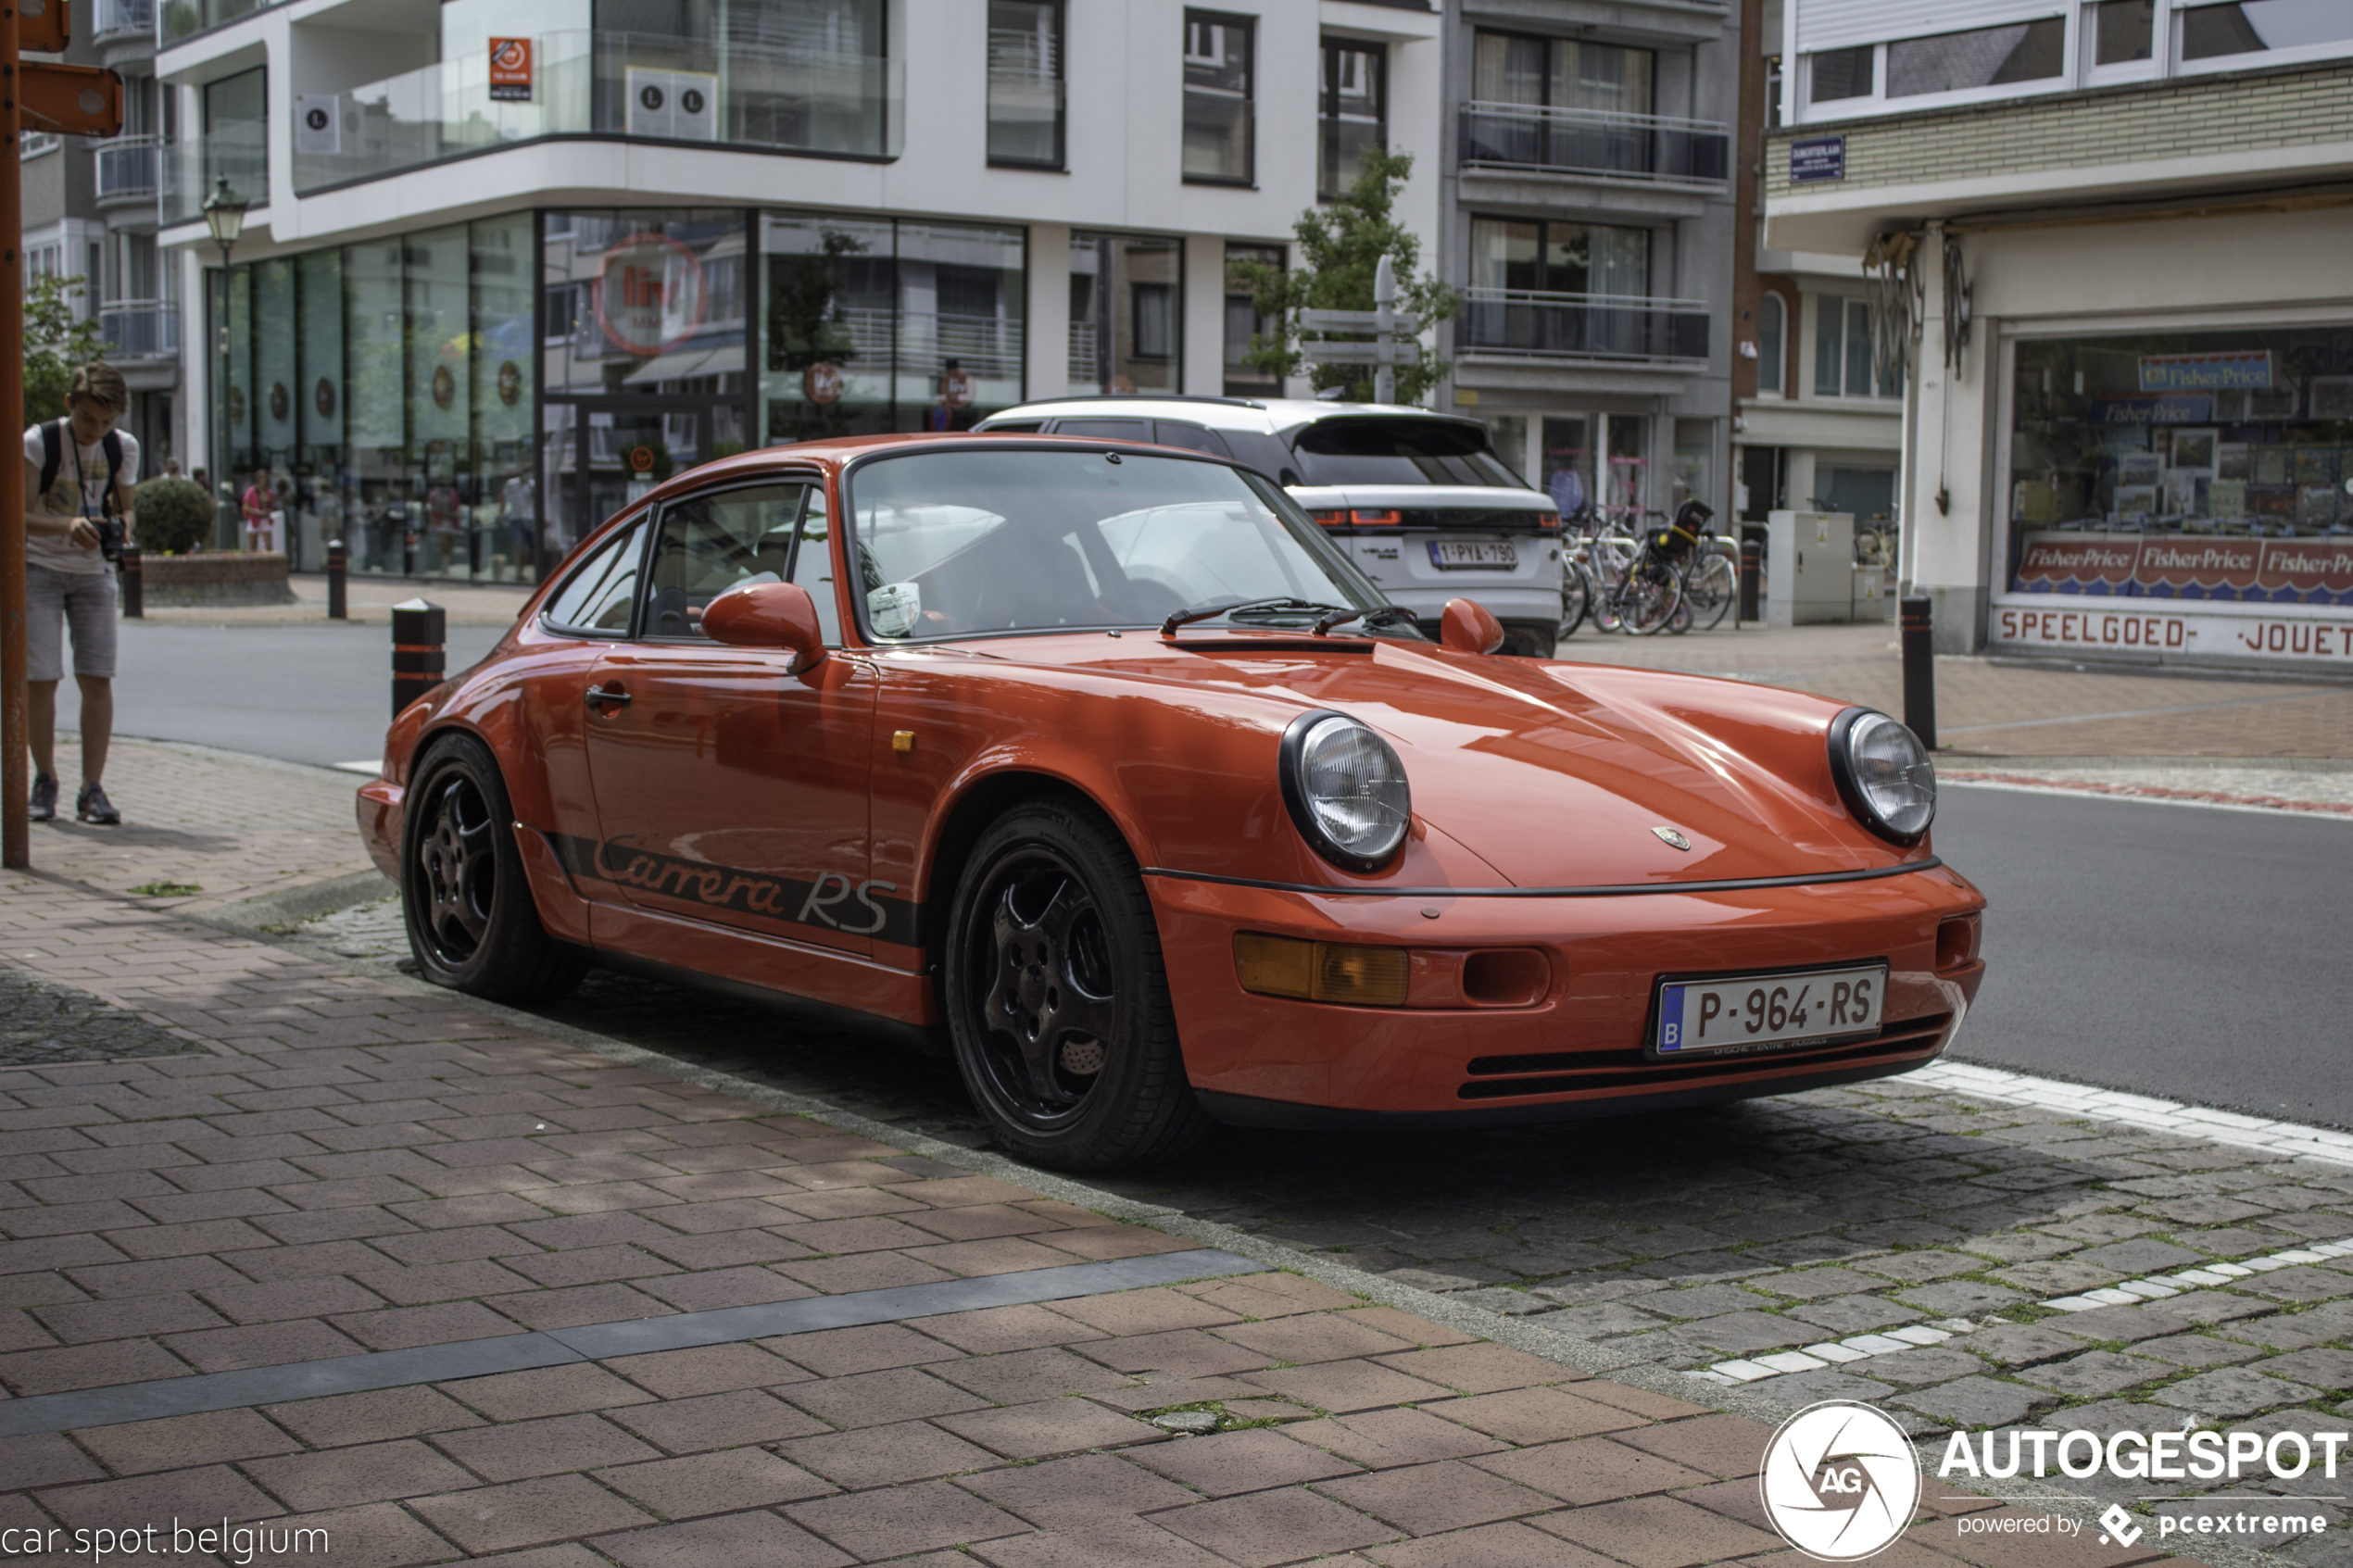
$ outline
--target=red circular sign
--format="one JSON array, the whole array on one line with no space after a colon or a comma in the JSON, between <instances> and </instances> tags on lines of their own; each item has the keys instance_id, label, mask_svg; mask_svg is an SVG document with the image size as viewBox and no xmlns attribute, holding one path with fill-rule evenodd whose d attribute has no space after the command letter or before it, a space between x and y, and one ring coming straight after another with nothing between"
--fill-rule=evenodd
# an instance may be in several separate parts
<instances>
[{"instance_id":1,"label":"red circular sign","mask_svg":"<svg viewBox=\"0 0 2353 1568\"><path fill-rule=\"evenodd\" d=\"M628 465L633 471L640 474L648 472L655 467L657 454L650 445L640 445L631 448L627 455Z\"/></svg>"},{"instance_id":2,"label":"red circular sign","mask_svg":"<svg viewBox=\"0 0 2353 1568\"><path fill-rule=\"evenodd\" d=\"M689 339L700 326L710 300L700 260L687 245L664 234L641 232L623 239L606 253L600 264L595 307L596 318L607 340L624 352L649 358Z\"/></svg>"},{"instance_id":3,"label":"red circular sign","mask_svg":"<svg viewBox=\"0 0 2353 1568\"><path fill-rule=\"evenodd\" d=\"M838 367L829 362L820 361L808 367L803 375L804 392L809 401L821 405L832 404L840 397L844 390L844 381Z\"/></svg>"}]
</instances>

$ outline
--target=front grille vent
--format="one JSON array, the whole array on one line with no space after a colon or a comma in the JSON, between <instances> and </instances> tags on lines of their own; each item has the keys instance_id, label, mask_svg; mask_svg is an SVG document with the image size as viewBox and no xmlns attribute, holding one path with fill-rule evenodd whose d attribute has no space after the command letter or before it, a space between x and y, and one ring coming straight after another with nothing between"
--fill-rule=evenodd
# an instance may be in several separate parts
<instances>
[{"instance_id":1,"label":"front grille vent","mask_svg":"<svg viewBox=\"0 0 2353 1568\"><path fill-rule=\"evenodd\" d=\"M1896 1022L1870 1039L1788 1051L1697 1059L1684 1061L1659 1061L1638 1048L1592 1052L1548 1053L1475 1058L1466 1070L1474 1078L1458 1088L1458 1098L1466 1100L1522 1097L1655 1085L1691 1085L1770 1066L1792 1064L1825 1065L1931 1047L1951 1021L1949 1013Z\"/></svg>"}]
</instances>

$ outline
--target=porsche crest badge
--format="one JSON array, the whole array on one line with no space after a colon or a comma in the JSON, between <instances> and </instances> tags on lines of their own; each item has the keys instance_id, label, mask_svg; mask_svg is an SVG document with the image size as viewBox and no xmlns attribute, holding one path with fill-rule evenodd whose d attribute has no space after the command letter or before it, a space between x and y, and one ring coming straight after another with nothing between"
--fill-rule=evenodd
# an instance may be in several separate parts
<instances>
[{"instance_id":1,"label":"porsche crest badge","mask_svg":"<svg viewBox=\"0 0 2353 1568\"><path fill-rule=\"evenodd\" d=\"M1672 847L1681 851L1689 851L1692 847L1692 843L1682 833L1671 827L1662 825L1652 827L1653 834L1662 841Z\"/></svg>"}]
</instances>

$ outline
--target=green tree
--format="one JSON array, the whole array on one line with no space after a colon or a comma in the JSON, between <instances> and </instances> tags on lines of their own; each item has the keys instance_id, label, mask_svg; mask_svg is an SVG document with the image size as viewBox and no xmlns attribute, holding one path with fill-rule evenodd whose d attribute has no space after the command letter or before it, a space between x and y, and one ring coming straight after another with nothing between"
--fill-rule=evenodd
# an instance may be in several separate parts
<instances>
[{"instance_id":1,"label":"green tree","mask_svg":"<svg viewBox=\"0 0 2353 1568\"><path fill-rule=\"evenodd\" d=\"M24 345L23 387L25 417L30 425L63 416L74 370L80 366L102 358L107 345L98 322L91 317L77 317L73 302L83 294L83 278L48 274L34 279L26 290L24 305Z\"/></svg>"},{"instance_id":2,"label":"green tree","mask_svg":"<svg viewBox=\"0 0 2353 1568\"><path fill-rule=\"evenodd\" d=\"M1276 375L1296 375L1310 358L1294 313L1303 307L1364 310L1374 308L1374 278L1380 257L1390 256L1398 280L1398 309L1419 317L1425 325L1455 317L1460 303L1455 292L1428 272L1416 277L1419 240L1392 217L1395 196L1411 174L1413 157L1367 150L1358 180L1343 197L1303 211L1294 227L1302 265L1288 270L1258 262L1237 261L1229 265L1230 287L1251 290L1254 311L1276 321L1274 332L1254 335L1246 363ZM1421 402L1451 367L1425 344L1415 362L1395 367L1397 401L1407 405ZM1343 388L1351 400L1368 401L1373 395L1373 366L1315 363L1307 371L1315 389Z\"/></svg>"}]
</instances>

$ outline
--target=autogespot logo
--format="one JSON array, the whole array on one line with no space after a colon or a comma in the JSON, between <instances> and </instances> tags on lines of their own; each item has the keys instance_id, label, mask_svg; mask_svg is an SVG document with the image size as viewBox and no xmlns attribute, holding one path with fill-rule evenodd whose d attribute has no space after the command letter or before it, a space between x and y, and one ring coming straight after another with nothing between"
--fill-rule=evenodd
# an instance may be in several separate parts
<instances>
[{"instance_id":1,"label":"autogespot logo","mask_svg":"<svg viewBox=\"0 0 2353 1568\"><path fill-rule=\"evenodd\" d=\"M1803 1554L1827 1562L1849 1562L1870 1557L1893 1544L1915 1518L1920 1493L1922 1470L1913 1444L1893 1420L1867 1404L1828 1400L1804 1409L1780 1425L1768 1446L1760 1476L1761 1498L1768 1518L1782 1538Z\"/></svg>"}]
</instances>

